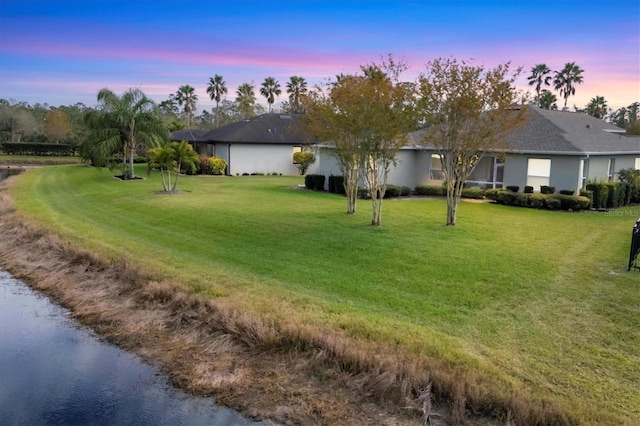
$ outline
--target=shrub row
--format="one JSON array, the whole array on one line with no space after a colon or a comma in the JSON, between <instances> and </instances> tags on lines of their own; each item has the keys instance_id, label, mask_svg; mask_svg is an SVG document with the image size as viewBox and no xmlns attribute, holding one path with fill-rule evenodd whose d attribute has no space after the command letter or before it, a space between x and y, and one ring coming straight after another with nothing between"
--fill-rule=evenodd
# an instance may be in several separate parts
<instances>
[{"instance_id":1,"label":"shrub row","mask_svg":"<svg viewBox=\"0 0 640 426\"><path fill-rule=\"evenodd\" d=\"M632 202L639 202L640 200L636 200L635 193L636 191L632 184L625 182L591 182L586 185L587 190L593 192L593 208L600 209L614 208L626 206Z\"/></svg>"},{"instance_id":2,"label":"shrub row","mask_svg":"<svg viewBox=\"0 0 640 426\"><path fill-rule=\"evenodd\" d=\"M485 191L485 197L495 201L499 204L542 209L557 210L573 210L575 211L588 209L591 203L590 198L582 195L578 196L562 194L528 193L520 193L505 189L490 189Z\"/></svg>"},{"instance_id":3,"label":"shrub row","mask_svg":"<svg viewBox=\"0 0 640 426\"><path fill-rule=\"evenodd\" d=\"M13 143L9 142L0 143L0 150L6 154L13 155L51 156L74 156L76 152L76 146L68 144L54 144L48 143L26 142Z\"/></svg>"},{"instance_id":4,"label":"shrub row","mask_svg":"<svg viewBox=\"0 0 640 426\"><path fill-rule=\"evenodd\" d=\"M441 185L437 186L429 185L420 185L415 187L414 194L418 195L431 196L446 196L447 191L446 187ZM462 198L477 199L483 199L485 195L485 190L478 188L463 188L461 196Z\"/></svg>"}]
</instances>

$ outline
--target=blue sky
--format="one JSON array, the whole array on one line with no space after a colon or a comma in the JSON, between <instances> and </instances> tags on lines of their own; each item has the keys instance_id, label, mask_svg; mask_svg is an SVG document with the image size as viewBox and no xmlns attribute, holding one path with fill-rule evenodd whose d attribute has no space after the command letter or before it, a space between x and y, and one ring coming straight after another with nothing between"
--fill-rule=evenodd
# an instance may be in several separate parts
<instances>
[{"instance_id":1,"label":"blue sky","mask_svg":"<svg viewBox=\"0 0 640 426\"><path fill-rule=\"evenodd\" d=\"M410 1L406 0L388 1L247 1L86 0L78 1L0 0L0 98L54 105L82 103L95 106L97 92L105 86L118 93L133 87L139 88L156 101L162 101L184 84L194 86L199 97L198 108L210 108L213 104L206 92L207 79L217 74L223 75L229 89L228 99L233 99L236 87L245 82L252 83L258 88L266 76L273 76L284 86L291 75L304 76L311 85L341 73L356 72L360 65L376 61L390 53L405 60L411 66L404 78L413 79L424 70L427 62L438 57L454 57L490 67L508 61L525 69L518 85L527 90L526 77L535 64L546 63L553 71L574 60L584 71L584 80L567 104L582 107L594 96L604 96L611 107L618 108L640 100L640 4L639 0L595 1Z\"/></svg>"}]
</instances>

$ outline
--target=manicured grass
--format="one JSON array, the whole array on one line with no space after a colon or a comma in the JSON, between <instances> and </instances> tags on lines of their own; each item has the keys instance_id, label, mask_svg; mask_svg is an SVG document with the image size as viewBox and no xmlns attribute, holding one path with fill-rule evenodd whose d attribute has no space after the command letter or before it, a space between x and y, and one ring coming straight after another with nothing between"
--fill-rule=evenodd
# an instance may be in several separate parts
<instances>
[{"instance_id":1,"label":"manicured grass","mask_svg":"<svg viewBox=\"0 0 640 426\"><path fill-rule=\"evenodd\" d=\"M513 389L536 398L550 398L584 423L631 423L640 416L640 333L640 273L626 271L631 230L640 213L640 206L609 213L563 213L462 202L457 227L445 227L446 203L440 199L385 201L381 228L370 227L370 204L359 200L357 216L345 215L346 201L341 196L291 189L303 181L302 177L180 177L180 194L160 195L159 176L128 182L116 180L109 173L82 166L61 166L34 170L22 175L11 191L19 212L60 233L66 239L110 257L128 256L131 262L204 295L228 298L240 307L275 321L293 317L304 323L324 323L354 336L380 342L403 353L435 356L448 365L477 370L498 384L510 383Z\"/></svg>"}]
</instances>

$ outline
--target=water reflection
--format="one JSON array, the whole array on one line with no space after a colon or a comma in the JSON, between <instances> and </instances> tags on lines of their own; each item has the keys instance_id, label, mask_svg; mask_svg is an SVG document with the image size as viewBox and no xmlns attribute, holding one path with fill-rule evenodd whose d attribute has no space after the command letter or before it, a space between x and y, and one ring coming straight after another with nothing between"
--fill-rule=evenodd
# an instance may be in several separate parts
<instances>
[{"instance_id":1,"label":"water reflection","mask_svg":"<svg viewBox=\"0 0 640 426\"><path fill-rule=\"evenodd\" d=\"M252 424L230 409L215 407L211 399L190 397L169 387L153 368L145 364L138 358L96 338L88 329L78 327L68 318L65 310L53 304L4 271L0 270L0 425L220 425L243 425Z\"/></svg>"}]
</instances>

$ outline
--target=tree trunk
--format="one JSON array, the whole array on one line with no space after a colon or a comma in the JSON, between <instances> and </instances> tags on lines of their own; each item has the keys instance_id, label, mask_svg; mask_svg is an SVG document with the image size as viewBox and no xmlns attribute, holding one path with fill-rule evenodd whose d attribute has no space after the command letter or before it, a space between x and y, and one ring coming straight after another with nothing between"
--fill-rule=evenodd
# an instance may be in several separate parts
<instances>
[{"instance_id":1,"label":"tree trunk","mask_svg":"<svg viewBox=\"0 0 640 426\"><path fill-rule=\"evenodd\" d=\"M458 202L454 197L451 201L448 197L447 204L447 226L452 226L456 225L456 216L457 212Z\"/></svg>"},{"instance_id":2,"label":"tree trunk","mask_svg":"<svg viewBox=\"0 0 640 426\"><path fill-rule=\"evenodd\" d=\"M380 226L381 222L381 215L383 199L383 195L377 190L372 192L372 220L371 224L374 226Z\"/></svg>"},{"instance_id":3,"label":"tree trunk","mask_svg":"<svg viewBox=\"0 0 640 426\"><path fill-rule=\"evenodd\" d=\"M357 169L347 168L344 173L344 184L347 200L347 214L356 214L356 205L358 189L358 174Z\"/></svg>"}]
</instances>

